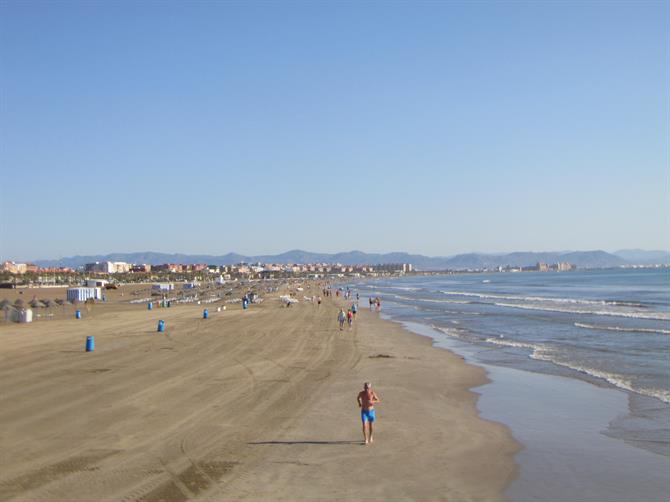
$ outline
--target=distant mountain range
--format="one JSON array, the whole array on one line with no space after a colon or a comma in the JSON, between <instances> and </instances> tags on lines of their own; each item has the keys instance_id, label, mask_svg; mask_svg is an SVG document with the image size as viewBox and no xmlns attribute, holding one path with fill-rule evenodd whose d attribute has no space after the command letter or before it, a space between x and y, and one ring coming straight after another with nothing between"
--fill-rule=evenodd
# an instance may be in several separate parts
<instances>
[{"instance_id":1,"label":"distant mountain range","mask_svg":"<svg viewBox=\"0 0 670 502\"><path fill-rule=\"evenodd\" d=\"M64 266L76 268L84 264L99 261L120 261L139 264L186 263L205 263L213 265L229 265L242 262L253 263L339 263L347 265L365 264L410 263L418 270L459 270L489 268L501 266L529 266L541 262L547 263L566 262L574 264L580 268L602 268L635 265L670 264L670 251L621 250L611 254L601 250L589 251L555 252L516 252L505 254L489 254L471 253L445 257L431 257L401 252L381 254L354 251L331 254L310 252L299 250L292 250L276 255L246 256L234 253L222 255L172 254L152 252L122 253L113 253L106 255L76 256L52 260L35 260L36 264L43 267Z\"/></svg>"}]
</instances>

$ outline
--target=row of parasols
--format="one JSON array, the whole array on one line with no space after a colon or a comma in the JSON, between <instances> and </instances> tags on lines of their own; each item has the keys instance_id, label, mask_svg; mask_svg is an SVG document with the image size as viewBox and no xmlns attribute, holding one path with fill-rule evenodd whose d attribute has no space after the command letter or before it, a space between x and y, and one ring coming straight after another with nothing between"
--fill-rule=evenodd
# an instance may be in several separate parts
<instances>
[{"instance_id":1,"label":"row of parasols","mask_svg":"<svg viewBox=\"0 0 670 502\"><path fill-rule=\"evenodd\" d=\"M35 308L49 308L71 304L68 301L61 299L52 300L48 299L44 299L40 300L35 298L27 302L20 298L13 303L9 300L5 299L0 302L0 310L7 308L23 309L28 307Z\"/></svg>"}]
</instances>

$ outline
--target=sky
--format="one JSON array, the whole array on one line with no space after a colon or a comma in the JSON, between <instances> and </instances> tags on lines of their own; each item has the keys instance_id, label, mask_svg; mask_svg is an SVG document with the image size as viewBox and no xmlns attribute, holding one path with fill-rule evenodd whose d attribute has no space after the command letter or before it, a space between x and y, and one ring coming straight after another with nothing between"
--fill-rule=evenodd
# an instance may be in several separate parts
<instances>
[{"instance_id":1,"label":"sky","mask_svg":"<svg viewBox=\"0 0 670 502\"><path fill-rule=\"evenodd\" d=\"M404 251L439 256L468 252L542 251L637 248L670 250L670 2L288 2L0 1L0 259L30 260L89 254L142 251L219 254L270 254L298 248L318 252L357 250L372 252Z\"/></svg>"}]
</instances>

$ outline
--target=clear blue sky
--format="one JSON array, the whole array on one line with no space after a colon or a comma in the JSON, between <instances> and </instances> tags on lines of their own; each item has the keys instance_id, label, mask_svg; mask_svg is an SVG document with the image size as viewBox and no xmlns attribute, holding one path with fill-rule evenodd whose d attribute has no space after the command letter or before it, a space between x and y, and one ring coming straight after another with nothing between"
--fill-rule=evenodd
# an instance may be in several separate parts
<instances>
[{"instance_id":1,"label":"clear blue sky","mask_svg":"<svg viewBox=\"0 0 670 502\"><path fill-rule=\"evenodd\" d=\"M1 171L0 192L0 258L24 260L120 251L155 251L222 254L231 251L249 254L272 253L295 248L326 252L356 249L378 252L398 250L434 255L481 251L647 248L670 248L670 2L280 2L47 2L2 0L0 4Z\"/></svg>"}]
</instances>

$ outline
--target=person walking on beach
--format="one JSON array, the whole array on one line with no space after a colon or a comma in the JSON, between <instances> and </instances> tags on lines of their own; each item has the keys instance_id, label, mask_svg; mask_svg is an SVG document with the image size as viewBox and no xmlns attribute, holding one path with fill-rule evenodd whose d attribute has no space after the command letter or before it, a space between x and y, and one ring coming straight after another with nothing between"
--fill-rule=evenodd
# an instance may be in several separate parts
<instances>
[{"instance_id":1,"label":"person walking on beach","mask_svg":"<svg viewBox=\"0 0 670 502\"><path fill-rule=\"evenodd\" d=\"M349 330L353 329L352 328L353 320L353 314L351 309L350 308L347 312L347 319Z\"/></svg>"},{"instance_id":2,"label":"person walking on beach","mask_svg":"<svg viewBox=\"0 0 670 502\"><path fill-rule=\"evenodd\" d=\"M365 382L364 385L363 390L358 394L357 399L358 404L361 409L361 416L363 433L365 445L373 443L373 424L376 419L374 407L374 404L381 402L381 401L373 390L370 382Z\"/></svg>"},{"instance_id":3,"label":"person walking on beach","mask_svg":"<svg viewBox=\"0 0 670 502\"><path fill-rule=\"evenodd\" d=\"M346 315L343 309L341 308L338 315L338 320L340 328L340 331L344 330L343 329L344 323L346 319Z\"/></svg>"},{"instance_id":4,"label":"person walking on beach","mask_svg":"<svg viewBox=\"0 0 670 502\"><path fill-rule=\"evenodd\" d=\"M357 312L358 307L356 303L353 303L351 309L352 314L353 314L354 319L355 319Z\"/></svg>"},{"instance_id":5,"label":"person walking on beach","mask_svg":"<svg viewBox=\"0 0 670 502\"><path fill-rule=\"evenodd\" d=\"M373 309L373 301L372 297L369 297L369 306L371 312Z\"/></svg>"}]
</instances>

